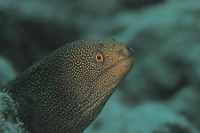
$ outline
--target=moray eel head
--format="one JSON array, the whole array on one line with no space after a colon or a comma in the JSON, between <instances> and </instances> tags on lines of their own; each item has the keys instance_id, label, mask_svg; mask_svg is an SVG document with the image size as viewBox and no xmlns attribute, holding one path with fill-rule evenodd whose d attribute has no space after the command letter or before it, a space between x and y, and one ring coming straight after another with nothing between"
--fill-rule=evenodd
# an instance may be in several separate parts
<instances>
[{"instance_id":1,"label":"moray eel head","mask_svg":"<svg viewBox=\"0 0 200 133\"><path fill-rule=\"evenodd\" d=\"M18 110L19 117L29 131L35 133L80 133L84 131L99 114L107 101L114 91L117 85L123 80L133 67L134 59L131 57L130 50L127 45L117 41L83 40L67 44L47 56L32 66L5 86L4 89L6 89L10 92L12 97L19 105Z\"/></svg>"}]
</instances>

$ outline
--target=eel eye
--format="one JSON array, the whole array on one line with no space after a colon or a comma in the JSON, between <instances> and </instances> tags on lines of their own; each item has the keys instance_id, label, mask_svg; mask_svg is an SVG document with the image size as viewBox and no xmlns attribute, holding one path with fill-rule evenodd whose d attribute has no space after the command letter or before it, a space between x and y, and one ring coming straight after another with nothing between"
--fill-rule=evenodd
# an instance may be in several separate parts
<instances>
[{"instance_id":1,"label":"eel eye","mask_svg":"<svg viewBox=\"0 0 200 133\"><path fill-rule=\"evenodd\" d=\"M102 63L103 61L103 55L99 53L98 52L95 56L95 60L99 63Z\"/></svg>"}]
</instances>

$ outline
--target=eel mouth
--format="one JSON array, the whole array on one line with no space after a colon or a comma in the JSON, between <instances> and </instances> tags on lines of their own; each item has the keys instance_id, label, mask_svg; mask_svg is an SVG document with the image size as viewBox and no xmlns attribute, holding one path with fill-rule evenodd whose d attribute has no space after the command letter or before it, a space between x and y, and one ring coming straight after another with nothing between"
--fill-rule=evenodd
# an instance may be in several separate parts
<instances>
[{"instance_id":1,"label":"eel mouth","mask_svg":"<svg viewBox=\"0 0 200 133\"><path fill-rule=\"evenodd\" d=\"M135 61L133 57L129 56L131 57L124 58L126 59L121 60L113 65L111 68L112 70L112 68L117 66L122 65L121 67L125 66L124 69L131 69L133 67L134 63L134 61Z\"/></svg>"},{"instance_id":2,"label":"eel mouth","mask_svg":"<svg viewBox=\"0 0 200 133\"><path fill-rule=\"evenodd\" d=\"M133 57L131 55L131 51L129 47L125 45L124 46L120 46L118 49L117 51L116 49L116 56L117 56L119 60L115 63L109 67L107 71L108 71L113 68L116 67L120 67L120 66L124 69L131 69L133 66L135 61ZM131 70L127 70L128 72Z\"/></svg>"},{"instance_id":3,"label":"eel mouth","mask_svg":"<svg viewBox=\"0 0 200 133\"><path fill-rule=\"evenodd\" d=\"M120 79L119 83L120 82L127 76L127 75L131 70L133 66L135 61L133 57L129 56L130 57L125 58L114 64L106 71L109 72L109 71L113 73L113 76L114 78L117 77L115 78L119 77Z\"/></svg>"}]
</instances>

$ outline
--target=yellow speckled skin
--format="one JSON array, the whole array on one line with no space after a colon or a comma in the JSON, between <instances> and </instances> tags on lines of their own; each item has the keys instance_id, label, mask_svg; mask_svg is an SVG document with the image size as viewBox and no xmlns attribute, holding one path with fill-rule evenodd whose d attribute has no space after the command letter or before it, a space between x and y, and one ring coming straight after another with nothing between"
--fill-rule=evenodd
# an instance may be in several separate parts
<instances>
[{"instance_id":1,"label":"yellow speckled skin","mask_svg":"<svg viewBox=\"0 0 200 133\"><path fill-rule=\"evenodd\" d=\"M124 44L117 41L82 40L67 44L47 56L32 66L5 86L2 88L9 92L14 100L18 103L18 112L20 120L24 123L25 128L32 133L80 133L84 131L98 115L118 84L122 81L129 72L133 66L134 60L131 56L128 47ZM95 57L96 53L101 53L104 59L102 63L96 62Z\"/></svg>"}]
</instances>

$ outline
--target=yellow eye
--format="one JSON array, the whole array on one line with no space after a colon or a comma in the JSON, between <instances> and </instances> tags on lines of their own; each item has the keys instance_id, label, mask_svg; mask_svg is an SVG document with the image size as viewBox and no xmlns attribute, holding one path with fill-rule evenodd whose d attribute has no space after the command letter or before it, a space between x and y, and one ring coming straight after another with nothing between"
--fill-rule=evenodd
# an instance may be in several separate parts
<instances>
[{"instance_id":1,"label":"yellow eye","mask_svg":"<svg viewBox=\"0 0 200 133\"><path fill-rule=\"evenodd\" d=\"M103 62L103 55L99 53L95 55L95 60L99 63Z\"/></svg>"}]
</instances>

